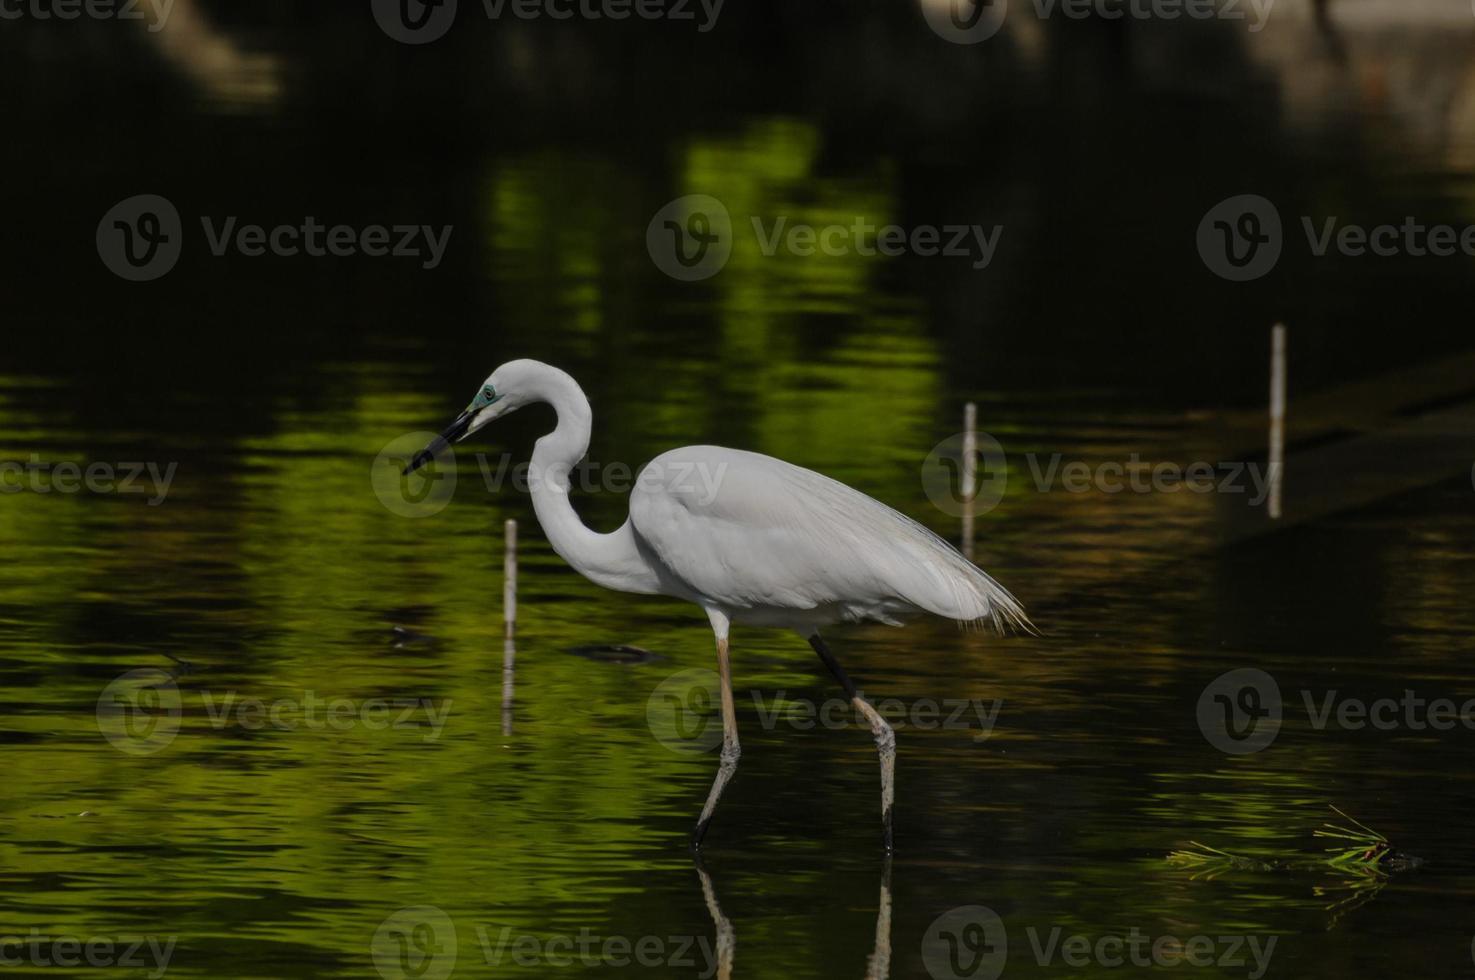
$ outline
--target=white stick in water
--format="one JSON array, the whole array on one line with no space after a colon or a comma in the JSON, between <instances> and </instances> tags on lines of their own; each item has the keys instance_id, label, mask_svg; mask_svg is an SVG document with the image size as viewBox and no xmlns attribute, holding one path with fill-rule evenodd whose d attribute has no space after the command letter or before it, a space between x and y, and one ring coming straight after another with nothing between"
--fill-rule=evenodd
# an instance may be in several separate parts
<instances>
[{"instance_id":1,"label":"white stick in water","mask_svg":"<svg viewBox=\"0 0 1475 980\"><path fill-rule=\"evenodd\" d=\"M505 522L504 583L503 595L504 609L504 650L502 707L503 735L511 735L511 717L515 683L515 653L514 638L516 623L517 589L517 521L510 519Z\"/></svg>"},{"instance_id":2,"label":"white stick in water","mask_svg":"<svg viewBox=\"0 0 1475 980\"><path fill-rule=\"evenodd\" d=\"M1269 448L1268 472L1269 482L1268 511L1270 519L1280 519L1282 512L1282 482L1284 446L1284 424L1286 405L1287 370L1286 361L1286 327L1282 324L1275 324L1272 333Z\"/></svg>"},{"instance_id":3,"label":"white stick in water","mask_svg":"<svg viewBox=\"0 0 1475 980\"><path fill-rule=\"evenodd\" d=\"M973 503L977 487L976 465L977 449L976 424L976 403L970 402L965 405L963 441L960 478L963 503L961 551L971 561L973 550L974 526Z\"/></svg>"}]
</instances>

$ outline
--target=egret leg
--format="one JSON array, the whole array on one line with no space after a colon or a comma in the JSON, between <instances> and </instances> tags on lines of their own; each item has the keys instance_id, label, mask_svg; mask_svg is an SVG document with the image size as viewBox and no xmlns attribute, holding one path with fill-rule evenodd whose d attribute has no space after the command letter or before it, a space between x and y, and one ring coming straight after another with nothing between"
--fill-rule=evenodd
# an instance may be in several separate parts
<instances>
[{"instance_id":1,"label":"egret leg","mask_svg":"<svg viewBox=\"0 0 1475 980\"><path fill-rule=\"evenodd\" d=\"M881 772L881 802L884 846L888 853L893 847L892 813L894 798L895 735L893 730L877 710L860 696L851 680L817 632L808 637L810 643L824 664L841 684L854 707L869 722L878 750Z\"/></svg>"},{"instance_id":2,"label":"egret leg","mask_svg":"<svg viewBox=\"0 0 1475 980\"><path fill-rule=\"evenodd\" d=\"M729 622L726 616L714 610L708 611L716 636L720 685L720 695L723 725L723 742L717 774L693 835L692 843L694 848L699 848L723 791L735 772L741 753L736 724L729 658L728 634Z\"/></svg>"}]
</instances>

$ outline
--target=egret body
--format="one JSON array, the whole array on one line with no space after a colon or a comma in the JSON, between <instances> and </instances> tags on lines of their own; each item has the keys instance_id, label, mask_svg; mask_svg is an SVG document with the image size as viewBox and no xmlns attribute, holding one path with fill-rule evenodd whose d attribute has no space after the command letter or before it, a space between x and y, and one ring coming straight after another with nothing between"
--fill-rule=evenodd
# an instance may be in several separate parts
<instances>
[{"instance_id":1,"label":"egret body","mask_svg":"<svg viewBox=\"0 0 1475 980\"><path fill-rule=\"evenodd\" d=\"M405 468L409 472L496 419L533 403L549 403L557 413L557 427L534 444L530 485L535 514L556 553L588 579L616 591L670 596L696 603L706 612L716 638L724 737L718 772L692 838L699 845L740 756L731 685L728 634L733 623L794 629L809 642L872 728L881 758L883 836L888 851L891 847L895 739L889 724L862 697L819 635L819 628L839 622L875 621L895 625L909 615L929 613L970 624L1030 628L1022 606L1008 591L927 528L857 490L815 472L761 454L712 446L689 446L665 453L648 463L631 494L628 520L614 532L598 533L584 525L571 505L569 474L589 449L592 415L589 402L571 375L535 360L515 360L494 370L466 410Z\"/></svg>"}]
</instances>

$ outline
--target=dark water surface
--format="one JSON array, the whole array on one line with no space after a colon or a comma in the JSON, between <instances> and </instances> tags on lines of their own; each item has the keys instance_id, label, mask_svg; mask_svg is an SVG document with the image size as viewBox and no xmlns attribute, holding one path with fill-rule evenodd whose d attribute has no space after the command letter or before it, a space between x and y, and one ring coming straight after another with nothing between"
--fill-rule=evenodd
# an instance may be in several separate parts
<instances>
[{"instance_id":1,"label":"dark water surface","mask_svg":"<svg viewBox=\"0 0 1475 980\"><path fill-rule=\"evenodd\" d=\"M945 44L910 6L734 5L709 34L678 23L489 22L469 12L435 45L395 45L363 9L177 2L170 28L21 19L0 27L6 142L5 343L0 352L0 460L150 464L172 477L165 493L27 492L0 496L0 935L171 940L170 977L708 975L727 936L733 977L986 977L991 948L1010 977L1098 972L1050 943L1141 935L1166 958L1204 936L1209 965L1159 965L1161 973L1221 977L1459 976L1472 969L1471 729L1317 727L1304 699L1475 698L1466 665L1475 628L1470 430L1441 428L1449 466L1409 487L1394 457L1352 453L1371 502L1297 499L1296 453L1368 426L1348 385L1455 356L1467 347L1470 258L1314 258L1298 235L1301 214L1361 222L1475 223L1475 19L1466 5L1349 3L1331 34L1288 0L1262 32L1215 24L1021 22L979 47ZM488 489L484 470L522 462L552 415L529 410L460 453L449 505L416 519L380 502L384 448L408 432L444 425L496 363L521 355L560 364L583 382L596 412L590 459L607 478L680 444L715 443L767 452L839 477L953 538L958 521L928 502L921 467L970 401L1008 456L1007 490L979 523L978 561L1026 602L1043 636L996 638L937 622L835 630L831 644L869 696L916 715L898 728L897 851L889 866L879 849L875 748L846 709L829 728L805 720L840 692L796 635L738 629L733 648L743 757L697 868L685 843L718 761L673 734L661 705L714 665L706 617L679 602L613 595L588 584L550 552L522 491ZM649 217L675 196L701 193L764 222L1003 225L997 258L981 272L963 258L764 255L749 234L713 279L685 284L661 274L644 247ZM1223 545L1243 495L1039 490L1034 469L1062 461L1264 461L1236 421L1263 413L1268 326L1291 323L1292 445L1285 528ZM454 225L444 260L212 255L198 220L299 224L309 214L326 223ZM1272 861L1316 856L1334 805L1426 862L1410 874L1354 876L1319 867L1198 878L1166 858L1191 840ZM1193 243L1199 219L1218 200L1243 192L1275 199L1288 226L1285 258L1265 280L1233 285L1208 273ZM185 218L183 257L160 281L123 283L99 262L94 235L104 211L135 193L163 194ZM1279 736L1263 751L1231 755L1204 736L1197 708L1207 683L1237 667L1267 671L1285 700ZM503 730L500 534L508 517L523 526L515 709ZM600 480L575 503L600 530L623 520L625 492ZM1326 423L1297 429L1297 399L1322 393L1333 408ZM1432 406L1418 389L1394 400L1412 430ZM650 650L632 662L571 652L606 643ZM982 906L1007 928L1007 951L975 929ZM4 975L68 975L24 957Z\"/></svg>"}]
</instances>

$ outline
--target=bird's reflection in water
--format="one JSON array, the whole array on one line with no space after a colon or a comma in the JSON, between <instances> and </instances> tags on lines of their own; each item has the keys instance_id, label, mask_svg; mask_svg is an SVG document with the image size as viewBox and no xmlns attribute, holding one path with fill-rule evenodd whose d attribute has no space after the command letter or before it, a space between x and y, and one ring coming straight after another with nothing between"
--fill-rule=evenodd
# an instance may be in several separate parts
<instances>
[{"instance_id":1,"label":"bird's reflection in water","mask_svg":"<svg viewBox=\"0 0 1475 980\"><path fill-rule=\"evenodd\" d=\"M716 932L714 944L718 961L715 976L718 980L730 980L735 952L735 935L730 920L723 914L710 877L703 865L699 855L695 860L695 865L700 881L707 908L715 926Z\"/></svg>"},{"instance_id":2,"label":"bird's reflection in water","mask_svg":"<svg viewBox=\"0 0 1475 980\"><path fill-rule=\"evenodd\" d=\"M696 854L695 865L707 908L715 926L716 980L731 980L736 946L735 932L730 920L723 913L710 876L705 869L699 854ZM873 949L867 960L864 980L888 980L891 955L891 855L886 854L881 879Z\"/></svg>"},{"instance_id":3,"label":"bird's reflection in water","mask_svg":"<svg viewBox=\"0 0 1475 980\"><path fill-rule=\"evenodd\" d=\"M885 856L881 879L873 951L868 959L865 980L885 980L889 975L889 966L891 955L891 892L890 888L891 868L891 856L888 852Z\"/></svg>"}]
</instances>

